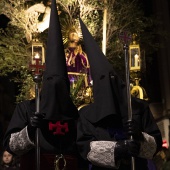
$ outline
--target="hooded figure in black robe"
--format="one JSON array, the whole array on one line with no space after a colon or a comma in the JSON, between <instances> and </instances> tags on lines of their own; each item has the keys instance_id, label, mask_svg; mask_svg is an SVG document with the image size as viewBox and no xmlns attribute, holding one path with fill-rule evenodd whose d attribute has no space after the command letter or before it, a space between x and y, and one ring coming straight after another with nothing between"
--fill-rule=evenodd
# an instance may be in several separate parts
<instances>
[{"instance_id":1,"label":"hooded figure in black robe","mask_svg":"<svg viewBox=\"0 0 170 170\"><path fill-rule=\"evenodd\" d=\"M132 120L129 120L128 115L126 89L126 85L116 73L104 55L81 19L80 18L80 23L82 31L85 48L90 65L93 82L93 90L94 102L86 106L79 110L80 117L78 121L77 143L80 154L89 163L92 170L104 170L108 169L131 170L131 166L135 166L137 170L148 170L147 163L147 159L151 159L159 150L161 148L162 140L161 134L149 108L147 102L136 98L132 98ZM135 164L131 165L132 155L135 159Z\"/></svg>"},{"instance_id":2,"label":"hooded figure in black robe","mask_svg":"<svg viewBox=\"0 0 170 170\"><path fill-rule=\"evenodd\" d=\"M50 170L54 169L54 161L55 155L60 155L58 156L64 155L63 162L66 158L66 166L68 170L74 169L78 169L77 164L78 160L77 160L76 137L76 121L78 117L78 112L70 97L70 86L68 77L67 72L66 63L59 19L55 0L52 0L51 14L50 19L50 24L49 28L47 44L46 61L46 68L43 77L43 83L40 98L40 111L38 114L36 111L35 100L30 100L21 102L17 105L4 138L4 146L7 151L13 154L22 156L21 159L21 169L25 170L29 169L34 170L35 156L35 136L36 128L40 129L39 130L40 150L41 154L40 159L40 169L43 170L47 169ZM48 155L53 153L54 155Z\"/></svg>"}]
</instances>

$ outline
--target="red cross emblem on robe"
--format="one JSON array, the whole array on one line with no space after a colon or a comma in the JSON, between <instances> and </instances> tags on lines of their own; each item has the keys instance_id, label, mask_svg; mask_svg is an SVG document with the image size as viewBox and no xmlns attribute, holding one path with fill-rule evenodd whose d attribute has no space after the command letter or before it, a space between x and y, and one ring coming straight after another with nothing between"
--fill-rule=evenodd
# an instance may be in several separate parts
<instances>
[{"instance_id":1,"label":"red cross emblem on robe","mask_svg":"<svg viewBox=\"0 0 170 170\"><path fill-rule=\"evenodd\" d=\"M69 132L68 123L61 124L61 123L62 122L58 121L54 124L51 122L49 122L49 130L54 132L52 133L55 135L66 135L64 134Z\"/></svg>"}]
</instances>

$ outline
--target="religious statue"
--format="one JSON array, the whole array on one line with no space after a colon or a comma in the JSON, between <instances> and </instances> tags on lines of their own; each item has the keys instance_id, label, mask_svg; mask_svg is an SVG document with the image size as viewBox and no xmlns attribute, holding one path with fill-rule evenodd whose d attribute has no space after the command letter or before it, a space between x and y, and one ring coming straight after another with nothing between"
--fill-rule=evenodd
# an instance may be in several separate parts
<instances>
[{"instance_id":1,"label":"religious statue","mask_svg":"<svg viewBox=\"0 0 170 170\"><path fill-rule=\"evenodd\" d=\"M90 79L90 73L89 64L86 53L83 51L81 46L80 43L81 34L78 31L74 26L70 26L67 30L67 33L65 33L66 38L65 39L66 43L64 44L66 45L65 49L65 53L67 69L69 76L69 77L71 84L74 83L72 84L76 83L80 75L84 75L85 80L85 86L88 86Z\"/></svg>"},{"instance_id":2,"label":"religious statue","mask_svg":"<svg viewBox=\"0 0 170 170\"><path fill-rule=\"evenodd\" d=\"M26 15L27 20L28 20L27 24L27 28L30 28L26 30L26 37L28 44L32 39L32 33L39 33L44 32L47 28L48 30L49 25L51 9L51 0L43 0L43 2L39 3L37 3L31 6L27 9L25 13ZM58 15L60 15L61 11L58 11ZM57 9L57 6L56 7Z\"/></svg>"},{"instance_id":3,"label":"religious statue","mask_svg":"<svg viewBox=\"0 0 170 170\"><path fill-rule=\"evenodd\" d=\"M73 28L69 31L68 36L68 45L66 49L65 48L66 60L67 68L68 72L87 73L89 70L89 64L86 53L83 51L81 45L79 44L80 38L78 34L74 28Z\"/></svg>"},{"instance_id":4,"label":"religious statue","mask_svg":"<svg viewBox=\"0 0 170 170\"><path fill-rule=\"evenodd\" d=\"M80 27L73 25L69 25L69 24L65 26L65 29L63 26L63 39L65 46L65 53L67 69L71 87L71 92L74 103L78 106L79 106L85 103L90 103L91 99L91 97L88 92L88 95L87 93L87 89L91 88L91 83L92 81L90 71L89 61L88 61L86 53L82 50L82 48L81 43L80 45L82 35L78 28Z\"/></svg>"},{"instance_id":5,"label":"religious statue","mask_svg":"<svg viewBox=\"0 0 170 170\"><path fill-rule=\"evenodd\" d=\"M49 27L49 22L51 10L50 5L51 5L51 1L49 0L49 1L42 3L38 3L30 7L26 10L26 13L29 15L38 15L38 16L42 14L43 14L42 20L38 21L38 23L36 25L37 28L37 32L43 32L45 30Z\"/></svg>"}]
</instances>

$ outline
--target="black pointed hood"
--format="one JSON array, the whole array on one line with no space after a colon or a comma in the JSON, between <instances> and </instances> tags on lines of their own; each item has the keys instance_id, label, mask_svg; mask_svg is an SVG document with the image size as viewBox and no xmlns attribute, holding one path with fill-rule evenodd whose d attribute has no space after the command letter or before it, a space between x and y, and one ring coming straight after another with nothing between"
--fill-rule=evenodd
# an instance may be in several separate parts
<instances>
[{"instance_id":1,"label":"black pointed hood","mask_svg":"<svg viewBox=\"0 0 170 170\"><path fill-rule=\"evenodd\" d=\"M115 114L123 115L124 118L127 119L127 115L126 95L126 91L125 84L116 73L113 68L111 64L110 64L98 45L95 41L85 25L81 19L80 18L80 22L85 48L90 65L91 72L93 81L93 89L94 103L86 107L86 109L82 109L87 113L84 113L90 122L95 123L101 120L107 116Z\"/></svg>"},{"instance_id":2,"label":"black pointed hood","mask_svg":"<svg viewBox=\"0 0 170 170\"><path fill-rule=\"evenodd\" d=\"M67 72L65 56L61 30L60 23L56 6L56 1L54 0L52 0L51 11L49 28L48 33L47 45L46 56L46 70L44 74L44 77L48 77L52 75L57 75L55 74L65 77L67 77Z\"/></svg>"},{"instance_id":3,"label":"black pointed hood","mask_svg":"<svg viewBox=\"0 0 170 170\"><path fill-rule=\"evenodd\" d=\"M63 43L61 30L58 13L56 4L56 0L52 0L51 9L50 22L49 26L47 43L46 60L46 69L43 76L43 84L41 94L40 112L46 114L46 119L51 120L64 120L72 118L74 118L74 119L78 117L77 109L73 103L70 97L70 86L68 77L67 72L66 62Z\"/></svg>"}]
</instances>

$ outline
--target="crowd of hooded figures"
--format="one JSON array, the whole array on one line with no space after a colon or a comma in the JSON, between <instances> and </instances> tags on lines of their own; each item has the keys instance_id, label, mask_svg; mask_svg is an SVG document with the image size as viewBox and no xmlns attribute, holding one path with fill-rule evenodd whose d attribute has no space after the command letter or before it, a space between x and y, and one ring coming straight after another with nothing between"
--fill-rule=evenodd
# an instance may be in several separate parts
<instances>
[{"instance_id":1,"label":"crowd of hooded figures","mask_svg":"<svg viewBox=\"0 0 170 170\"><path fill-rule=\"evenodd\" d=\"M160 131L157 125L146 101L132 97L131 103L132 107L132 119L129 119L127 111L128 110L126 92L126 84L119 76L104 55L81 19L79 19L83 36L84 46L87 56L83 57L81 52L81 60L86 66L90 65L91 77L93 81L93 94L94 102L78 110L72 101L70 94L70 86L67 71L67 67L73 60L74 56L69 56L73 59L66 63L65 51L62 40L61 29L55 0L52 0L50 19L50 23L48 31L46 58L46 68L43 74L43 85L40 94L39 112L36 111L37 104L35 99L23 101L17 105L4 137L3 145L6 151L13 155L20 156L20 170L36 170L36 148L37 132L38 132L40 151L40 170L52 170L56 169L79 170L84 170L88 169L95 170L105 170L109 169L130 170L133 165L136 170L148 170L148 160L152 160L155 155L162 149L162 139ZM131 164L132 157L134 160L134 165Z\"/></svg>"}]
</instances>

